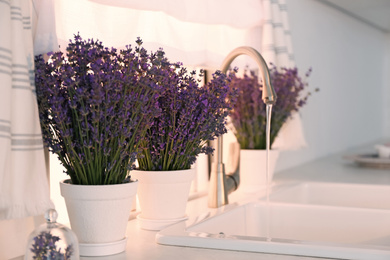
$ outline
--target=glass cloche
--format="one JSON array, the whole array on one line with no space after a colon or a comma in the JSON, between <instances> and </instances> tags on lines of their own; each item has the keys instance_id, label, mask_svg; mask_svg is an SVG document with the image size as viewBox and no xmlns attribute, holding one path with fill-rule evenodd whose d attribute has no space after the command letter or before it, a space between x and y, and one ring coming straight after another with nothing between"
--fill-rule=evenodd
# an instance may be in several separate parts
<instances>
[{"instance_id":1,"label":"glass cloche","mask_svg":"<svg viewBox=\"0 0 390 260\"><path fill-rule=\"evenodd\" d=\"M46 223L42 224L31 233L28 240L25 257L25 260L31 260L35 259L44 260L79 260L79 246L77 238L73 231L67 227L57 222L56 221L58 215L55 209L50 209L45 214Z\"/></svg>"}]
</instances>

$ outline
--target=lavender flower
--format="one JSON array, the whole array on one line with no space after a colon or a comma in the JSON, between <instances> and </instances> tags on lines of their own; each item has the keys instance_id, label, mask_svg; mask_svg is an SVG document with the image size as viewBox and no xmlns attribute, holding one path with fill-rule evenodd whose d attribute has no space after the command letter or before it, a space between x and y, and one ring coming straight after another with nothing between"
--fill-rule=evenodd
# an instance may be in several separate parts
<instances>
[{"instance_id":1,"label":"lavender flower","mask_svg":"<svg viewBox=\"0 0 390 260\"><path fill-rule=\"evenodd\" d=\"M252 72L245 72L243 79L233 76L231 86L238 89L239 95L234 107L230 114L231 121L233 126L233 131L242 149L266 149L265 127L266 123L266 113L265 106L262 100L262 86L259 82L257 76ZM306 93L303 97L303 92L308 85L298 74L298 68L293 68L289 69L280 67L279 71L276 66L271 66L270 71L271 81L277 96L277 101L272 110L271 123L270 143L272 144L280 129L284 123L291 115L292 111L298 111L306 102L310 92ZM308 77L311 72L311 68L305 75Z\"/></svg>"},{"instance_id":2,"label":"lavender flower","mask_svg":"<svg viewBox=\"0 0 390 260\"><path fill-rule=\"evenodd\" d=\"M224 74L219 71L215 72L211 81L204 86L200 87L199 82L195 79L196 71L188 72L180 63L172 64L166 59L161 49L156 55L152 63L160 66L159 74L154 77L155 83L161 87L160 97L158 99L158 106L161 111L160 115L154 119L151 128L147 130L146 139L143 144L144 149L142 155L138 159L140 170L159 171L189 169L196 160L197 155L201 153L211 154L214 150L208 145L208 141L212 140L226 132L226 118L233 105L235 99L236 91L229 86L231 77ZM199 76L204 76L202 71Z\"/></svg>"},{"instance_id":3,"label":"lavender flower","mask_svg":"<svg viewBox=\"0 0 390 260\"><path fill-rule=\"evenodd\" d=\"M103 46L101 42L93 40L82 40L81 35L75 35L66 49L66 57L62 52L50 53L50 62L45 62L42 56L37 56L35 60L35 78L40 118L44 142L49 149L58 156L73 184L91 185L114 184L122 183L128 175L128 170L141 150L139 145L144 140L147 129L153 124L153 119L161 112L156 102L161 88L153 78L159 77L161 73L158 65L154 63L155 54L147 54L146 50L141 47L142 41L138 38L135 50L128 46L123 50L110 49Z\"/></svg>"},{"instance_id":4,"label":"lavender flower","mask_svg":"<svg viewBox=\"0 0 390 260\"><path fill-rule=\"evenodd\" d=\"M33 238L34 241L30 250L33 254L33 259L42 260L69 260L74 252L73 245L69 245L68 247L64 249L64 252L61 252L61 248L57 248L56 243L60 241L60 237L53 235L49 232L42 231L42 232Z\"/></svg>"}]
</instances>

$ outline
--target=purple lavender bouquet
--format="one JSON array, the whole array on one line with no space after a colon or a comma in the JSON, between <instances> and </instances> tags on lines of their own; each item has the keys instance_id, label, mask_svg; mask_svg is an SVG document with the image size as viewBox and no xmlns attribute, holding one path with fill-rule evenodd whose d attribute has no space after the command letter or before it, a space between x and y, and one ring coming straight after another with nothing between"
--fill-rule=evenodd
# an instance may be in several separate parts
<instances>
[{"instance_id":1,"label":"purple lavender bouquet","mask_svg":"<svg viewBox=\"0 0 390 260\"><path fill-rule=\"evenodd\" d=\"M152 125L154 117L158 115L160 110L156 103L160 87L155 83L153 76L159 77L161 73L158 67L156 54L147 54L146 50L141 47L142 42L138 38L135 50L128 46L124 49L119 51L114 48L105 48L100 41L84 40L79 35L75 35L66 49L66 57L62 52L50 53L50 60L46 63L42 56L36 56L35 61L36 68L35 73L36 88L42 132L45 145L58 156L73 184L90 185L97 185L118 184L124 182L128 175L129 168L133 163L141 150L140 143L144 140L147 129Z\"/></svg>"},{"instance_id":2,"label":"purple lavender bouquet","mask_svg":"<svg viewBox=\"0 0 390 260\"><path fill-rule=\"evenodd\" d=\"M262 99L262 85L259 84L258 77L252 72L245 72L243 78L233 77L231 85L238 89L238 98L230 114L231 122L233 126L233 130L241 149L266 149L266 109ZM270 144L272 144L282 126L294 110L298 111L306 102L310 92L304 94L304 90L308 85L298 74L298 68L292 68L291 69L283 68L278 69L274 65L270 70L271 81L277 96L277 101L272 110L271 123ZM311 69L306 74L307 78L311 73Z\"/></svg>"},{"instance_id":3,"label":"purple lavender bouquet","mask_svg":"<svg viewBox=\"0 0 390 260\"><path fill-rule=\"evenodd\" d=\"M196 79L196 71L188 72L180 63L174 64L169 63L160 49L160 61L161 67L164 72L161 76L155 79L158 84L162 87L162 91L158 101L161 112L160 116L156 117L153 122L151 128L147 130L146 139L143 143L144 149L142 155L138 160L140 170L151 171L165 171L189 169L196 160L197 155L201 153L210 154L214 150L208 145L208 141L213 139L227 132L226 125L226 118L232 108L235 98L235 90L229 86L231 79L231 75L227 76L219 71L215 72L211 81L207 84L199 87L199 83ZM201 71L199 76L204 76Z\"/></svg>"}]
</instances>

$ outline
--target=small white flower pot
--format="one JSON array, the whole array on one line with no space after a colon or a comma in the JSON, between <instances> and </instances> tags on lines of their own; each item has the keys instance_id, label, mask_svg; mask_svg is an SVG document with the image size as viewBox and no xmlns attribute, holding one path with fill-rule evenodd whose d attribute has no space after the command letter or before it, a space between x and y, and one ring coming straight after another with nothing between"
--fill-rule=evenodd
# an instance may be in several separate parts
<instances>
[{"instance_id":1,"label":"small white flower pot","mask_svg":"<svg viewBox=\"0 0 390 260\"><path fill-rule=\"evenodd\" d=\"M137 218L141 227L142 228L148 230L160 230L165 227L182 220L186 219L186 207L192 181L195 177L196 169L187 169L189 170L166 171L146 171L134 170L130 173L133 179L139 180L138 197L141 210L141 214Z\"/></svg>"},{"instance_id":2,"label":"small white flower pot","mask_svg":"<svg viewBox=\"0 0 390 260\"><path fill-rule=\"evenodd\" d=\"M98 256L116 254L124 251L126 247L126 229L131 210L132 204L136 195L138 182L134 181L133 182L113 185L74 185L70 183L70 180L60 181L61 195L64 197L69 217L71 227L77 236L80 244L80 255L85 256Z\"/></svg>"},{"instance_id":3,"label":"small white flower pot","mask_svg":"<svg viewBox=\"0 0 390 260\"><path fill-rule=\"evenodd\" d=\"M267 178L266 171L266 150L242 149L240 151L240 185L239 190L245 193L251 193L256 192L266 187L266 183ZM279 150L269 150L269 163L268 182L270 185L275 171L276 164L279 154Z\"/></svg>"}]
</instances>

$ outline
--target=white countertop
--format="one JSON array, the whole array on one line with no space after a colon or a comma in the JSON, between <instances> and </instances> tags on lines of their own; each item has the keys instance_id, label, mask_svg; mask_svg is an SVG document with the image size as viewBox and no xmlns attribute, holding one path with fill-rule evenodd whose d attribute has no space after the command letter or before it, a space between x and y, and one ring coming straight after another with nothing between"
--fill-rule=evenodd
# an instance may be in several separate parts
<instances>
[{"instance_id":1,"label":"white countertop","mask_svg":"<svg viewBox=\"0 0 390 260\"><path fill-rule=\"evenodd\" d=\"M159 245L155 241L155 236L157 232L143 230L139 228L137 220L131 220L128 224L127 233L128 239L126 251L120 254L104 257L83 257L80 259L119 260L140 260L163 259L184 259L188 260L205 259L222 259L226 260L235 259L259 259L290 260L303 259L307 260L319 258L284 255L279 255L229 251L170 246ZM344 152L319 159L295 168L280 172L275 174L274 179L275 184L282 184L288 182L306 181L327 182L352 183L390 185L390 169L380 169L366 168L358 166L353 163L341 158L349 152ZM207 196L189 202L187 208L187 214L191 216L219 209L209 209L207 206ZM359 150L354 149L352 153L369 153L374 151L371 149L364 148ZM239 195L232 193L228 198L232 202L239 198Z\"/></svg>"}]
</instances>

